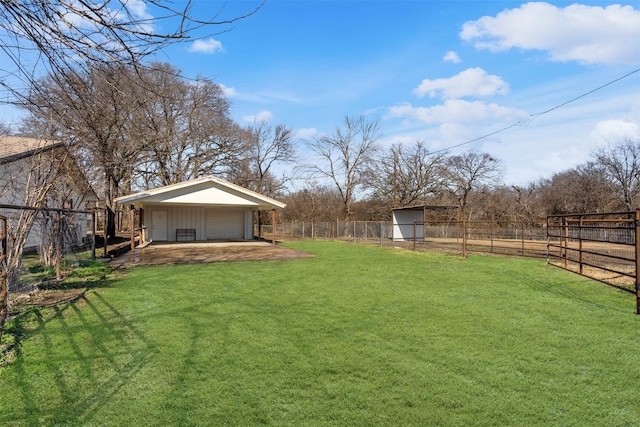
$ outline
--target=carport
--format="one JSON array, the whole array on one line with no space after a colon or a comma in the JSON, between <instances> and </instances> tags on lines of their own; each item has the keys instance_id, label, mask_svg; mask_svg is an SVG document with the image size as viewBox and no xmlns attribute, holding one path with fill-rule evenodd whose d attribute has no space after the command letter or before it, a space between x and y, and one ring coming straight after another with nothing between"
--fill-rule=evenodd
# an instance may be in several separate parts
<instances>
[{"instance_id":1,"label":"carport","mask_svg":"<svg viewBox=\"0 0 640 427\"><path fill-rule=\"evenodd\" d=\"M254 212L263 211L271 211L273 224L275 225L275 210L287 206L281 202L214 176L207 176L200 178L132 194L115 199L117 204L128 205L139 212L141 228L141 243L162 242L207 241L232 241L253 240Z\"/></svg>"}]
</instances>

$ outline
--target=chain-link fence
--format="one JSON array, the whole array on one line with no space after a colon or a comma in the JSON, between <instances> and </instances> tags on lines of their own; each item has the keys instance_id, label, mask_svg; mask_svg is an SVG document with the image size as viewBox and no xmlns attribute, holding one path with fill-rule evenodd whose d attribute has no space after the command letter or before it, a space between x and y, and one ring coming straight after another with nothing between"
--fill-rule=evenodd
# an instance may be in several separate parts
<instances>
[{"instance_id":1,"label":"chain-link fence","mask_svg":"<svg viewBox=\"0 0 640 427\"><path fill-rule=\"evenodd\" d=\"M0 205L1 213L6 219L6 230L7 242L5 264L7 275L7 289L10 294L29 292L44 281L51 279L61 279L65 272L82 262L95 258L95 213L91 211L81 211L65 209L35 208Z\"/></svg>"},{"instance_id":2,"label":"chain-link fence","mask_svg":"<svg viewBox=\"0 0 640 427\"><path fill-rule=\"evenodd\" d=\"M376 242L381 242L389 241L392 237L392 230L391 223L387 221L341 221L337 220L334 222L298 222L276 223L276 238L290 238L329 239ZM273 229L272 225L262 225L262 236L273 236ZM254 234L258 235L257 227Z\"/></svg>"}]
</instances>

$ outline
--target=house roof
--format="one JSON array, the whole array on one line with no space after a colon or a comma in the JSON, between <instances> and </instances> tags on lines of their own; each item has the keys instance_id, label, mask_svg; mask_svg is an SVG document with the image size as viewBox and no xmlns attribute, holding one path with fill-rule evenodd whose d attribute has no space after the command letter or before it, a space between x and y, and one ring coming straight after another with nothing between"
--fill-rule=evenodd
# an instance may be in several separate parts
<instances>
[{"instance_id":1,"label":"house roof","mask_svg":"<svg viewBox=\"0 0 640 427\"><path fill-rule=\"evenodd\" d=\"M46 139L24 137L6 136L0 136L0 165L7 164L24 159L59 148L65 150L66 149L63 143L59 141ZM77 164L75 159L71 156L64 156L69 168L68 176L87 202L97 202L99 198L84 174Z\"/></svg>"},{"instance_id":2,"label":"house roof","mask_svg":"<svg viewBox=\"0 0 640 427\"><path fill-rule=\"evenodd\" d=\"M165 204L237 207L248 207L256 209L263 209L284 208L286 204L255 192L222 179L210 175L203 177L116 198L115 203L120 204L133 204L137 207L147 204Z\"/></svg>"},{"instance_id":3,"label":"house roof","mask_svg":"<svg viewBox=\"0 0 640 427\"><path fill-rule=\"evenodd\" d=\"M30 156L36 152L49 150L62 145L59 141L35 138L7 136L0 136L0 164L9 163Z\"/></svg>"}]
</instances>

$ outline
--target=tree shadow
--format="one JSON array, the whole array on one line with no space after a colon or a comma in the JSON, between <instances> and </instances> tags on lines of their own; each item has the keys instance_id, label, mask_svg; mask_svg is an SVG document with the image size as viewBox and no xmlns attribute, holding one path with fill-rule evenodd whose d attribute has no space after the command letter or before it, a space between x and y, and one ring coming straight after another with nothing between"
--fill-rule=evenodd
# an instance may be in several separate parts
<instances>
[{"instance_id":1,"label":"tree shadow","mask_svg":"<svg viewBox=\"0 0 640 427\"><path fill-rule=\"evenodd\" d=\"M127 384L134 380L151 361L158 350L156 345L146 337L131 319L121 313L96 289L74 301L44 309L34 307L26 310L14 319L10 328L15 340L11 349L12 355L3 377L4 388L0 393L4 409L0 413L0 425L82 424L88 422Z\"/></svg>"}]
</instances>

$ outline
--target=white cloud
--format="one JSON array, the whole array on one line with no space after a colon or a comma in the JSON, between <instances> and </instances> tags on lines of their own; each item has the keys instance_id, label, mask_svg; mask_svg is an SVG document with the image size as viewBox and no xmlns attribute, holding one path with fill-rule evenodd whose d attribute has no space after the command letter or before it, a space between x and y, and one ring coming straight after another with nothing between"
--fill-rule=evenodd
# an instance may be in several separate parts
<instances>
[{"instance_id":1,"label":"white cloud","mask_svg":"<svg viewBox=\"0 0 640 427\"><path fill-rule=\"evenodd\" d=\"M301 128L295 130L295 137L301 139L307 139L312 138L315 136L319 135L319 131L315 128Z\"/></svg>"},{"instance_id":2,"label":"white cloud","mask_svg":"<svg viewBox=\"0 0 640 427\"><path fill-rule=\"evenodd\" d=\"M640 11L630 6L612 5L604 7L575 4L562 8L543 2L531 2L514 9L506 10L493 17L485 16L475 21L466 22L463 26L460 36L463 40L473 43L476 48L494 51L501 51L513 48L547 51L552 61L578 61L588 63L627 64L640 64Z\"/></svg>"},{"instance_id":3,"label":"white cloud","mask_svg":"<svg viewBox=\"0 0 640 427\"><path fill-rule=\"evenodd\" d=\"M640 140L640 126L636 123L630 121L613 119L601 121L596 124L595 129L591 132L590 137L601 145L605 145L611 143L615 144L625 139Z\"/></svg>"},{"instance_id":4,"label":"white cloud","mask_svg":"<svg viewBox=\"0 0 640 427\"><path fill-rule=\"evenodd\" d=\"M389 117L408 117L429 124L449 124L454 123L461 124L480 123L497 120L511 122L515 123L527 117L527 113L521 110L501 106L494 103L488 104L478 101L471 101L452 99L448 99L443 104L430 107L415 107L407 103L394 106L389 109Z\"/></svg>"},{"instance_id":5,"label":"white cloud","mask_svg":"<svg viewBox=\"0 0 640 427\"><path fill-rule=\"evenodd\" d=\"M448 62L456 63L456 64L461 62L461 60L459 56L456 52L452 51L447 51L443 58L443 61Z\"/></svg>"},{"instance_id":6,"label":"white cloud","mask_svg":"<svg viewBox=\"0 0 640 427\"><path fill-rule=\"evenodd\" d=\"M212 38L207 40L198 40L194 41L192 45L188 48L189 52L200 53L212 54L217 52L222 51L223 47L221 42Z\"/></svg>"},{"instance_id":7,"label":"white cloud","mask_svg":"<svg viewBox=\"0 0 640 427\"><path fill-rule=\"evenodd\" d=\"M222 84L219 84L225 96L230 98L236 96L237 94L236 89L232 87L228 87Z\"/></svg>"},{"instance_id":8,"label":"white cloud","mask_svg":"<svg viewBox=\"0 0 640 427\"><path fill-rule=\"evenodd\" d=\"M152 18L152 15L148 11L148 7L146 2L142 0L128 0L126 4L127 10L135 16L139 18L148 19Z\"/></svg>"},{"instance_id":9,"label":"white cloud","mask_svg":"<svg viewBox=\"0 0 640 427\"><path fill-rule=\"evenodd\" d=\"M487 74L482 68L470 68L450 78L443 78L431 80L427 79L423 80L417 88L413 91L417 96L422 97L428 94L432 98L438 96L444 99L454 99L473 96L474 97L491 96L497 94L504 94L508 92L508 84L498 76Z\"/></svg>"},{"instance_id":10,"label":"white cloud","mask_svg":"<svg viewBox=\"0 0 640 427\"><path fill-rule=\"evenodd\" d=\"M255 115L251 115L243 116L243 121L253 123L263 122L268 122L271 117L272 117L272 113L266 110L262 110L264 111L261 111Z\"/></svg>"}]
</instances>

